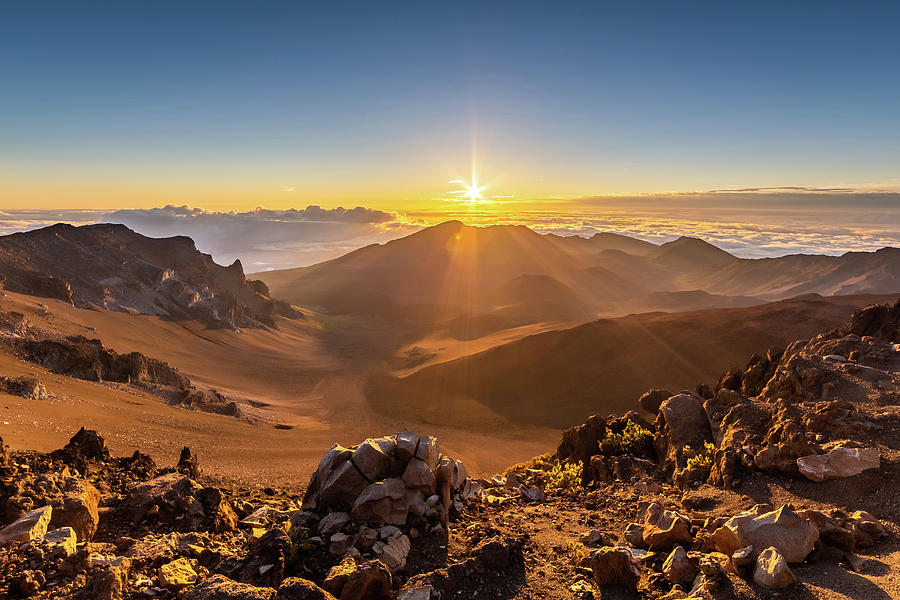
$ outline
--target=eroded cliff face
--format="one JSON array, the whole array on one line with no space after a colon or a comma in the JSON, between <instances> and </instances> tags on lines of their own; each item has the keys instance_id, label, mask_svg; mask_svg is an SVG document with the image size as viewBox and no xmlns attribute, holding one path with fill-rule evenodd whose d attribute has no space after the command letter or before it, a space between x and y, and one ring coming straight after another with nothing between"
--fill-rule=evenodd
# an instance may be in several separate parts
<instances>
[{"instance_id":1,"label":"eroded cliff face","mask_svg":"<svg viewBox=\"0 0 900 600\"><path fill-rule=\"evenodd\" d=\"M240 261L224 267L215 263L209 254L200 253L188 237L149 238L136 233L124 226L104 224L78 227L59 224L47 228L0 237L0 278L10 291L59 299L80 307L94 307L109 310L162 316L175 319L196 319L212 327L239 328L244 327L275 326L276 315L301 319L303 315L286 303L271 299L267 287L262 282L246 279Z\"/></svg>"}]
</instances>

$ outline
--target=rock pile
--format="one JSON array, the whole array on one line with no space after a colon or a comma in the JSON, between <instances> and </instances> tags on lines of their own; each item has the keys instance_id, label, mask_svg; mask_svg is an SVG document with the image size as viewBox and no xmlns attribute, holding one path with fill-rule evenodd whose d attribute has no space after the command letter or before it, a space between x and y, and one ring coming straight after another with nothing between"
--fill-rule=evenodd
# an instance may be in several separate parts
<instances>
[{"instance_id":1,"label":"rock pile","mask_svg":"<svg viewBox=\"0 0 900 600\"><path fill-rule=\"evenodd\" d=\"M420 525L427 522L439 522L446 527L447 516L454 501L464 495L466 486L470 484L465 466L459 461L440 454L437 439L411 432L403 432L392 436L370 439L350 449L335 444L323 457L313 475L304 497L303 508L323 515L344 514L358 523L403 526L409 521Z\"/></svg>"}]
</instances>

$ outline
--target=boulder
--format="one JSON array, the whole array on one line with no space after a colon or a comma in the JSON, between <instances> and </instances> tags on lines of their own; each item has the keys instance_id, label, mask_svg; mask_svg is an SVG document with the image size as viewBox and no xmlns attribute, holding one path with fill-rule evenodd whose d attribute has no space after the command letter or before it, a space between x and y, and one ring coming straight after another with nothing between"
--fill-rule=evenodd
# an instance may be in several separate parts
<instances>
[{"instance_id":1,"label":"boulder","mask_svg":"<svg viewBox=\"0 0 900 600\"><path fill-rule=\"evenodd\" d=\"M278 589L274 600L336 600L335 596L319 587L314 583L305 579L294 577L283 579Z\"/></svg>"},{"instance_id":2,"label":"boulder","mask_svg":"<svg viewBox=\"0 0 900 600\"><path fill-rule=\"evenodd\" d=\"M195 584L198 575L187 558L182 557L173 561L166 563L159 567L157 572L159 581L161 586L170 590L177 591Z\"/></svg>"},{"instance_id":3,"label":"boulder","mask_svg":"<svg viewBox=\"0 0 900 600\"><path fill-rule=\"evenodd\" d=\"M242 582L258 586L266 586L277 587L283 578L288 559L291 555L292 543L290 537L283 529L273 528L266 532L252 543L249 552L240 565L237 574L237 579Z\"/></svg>"},{"instance_id":4,"label":"boulder","mask_svg":"<svg viewBox=\"0 0 900 600\"><path fill-rule=\"evenodd\" d=\"M589 465L592 456L599 454L599 442L603 440L606 434L606 424L604 419L596 415L588 418L584 424L573 427L563 432L562 438L555 455L558 460L565 462L582 462ZM583 484L591 483L587 479ZM584 471L589 476L588 469Z\"/></svg>"},{"instance_id":5,"label":"boulder","mask_svg":"<svg viewBox=\"0 0 900 600\"><path fill-rule=\"evenodd\" d=\"M268 587L259 587L238 583L222 575L214 575L193 589L184 596L184 600L271 600L275 598L276 590Z\"/></svg>"},{"instance_id":6,"label":"boulder","mask_svg":"<svg viewBox=\"0 0 900 600\"><path fill-rule=\"evenodd\" d=\"M318 502L314 505L304 503L304 509L308 507L334 510L349 511L355 500L370 482L351 461L347 460L336 466L322 486Z\"/></svg>"},{"instance_id":7,"label":"boulder","mask_svg":"<svg viewBox=\"0 0 900 600\"><path fill-rule=\"evenodd\" d=\"M800 473L815 482L820 482L825 480L855 476L866 470L880 468L880 460L878 448L855 448L837 447L824 454L817 454L800 457L796 460Z\"/></svg>"},{"instance_id":8,"label":"boulder","mask_svg":"<svg viewBox=\"0 0 900 600\"><path fill-rule=\"evenodd\" d=\"M70 526L48 531L43 537L43 541L47 546L51 554L67 557L71 556L76 552L77 546L77 537L74 531Z\"/></svg>"},{"instance_id":9,"label":"boulder","mask_svg":"<svg viewBox=\"0 0 900 600\"><path fill-rule=\"evenodd\" d=\"M100 493L92 484L84 480L72 479L67 486L66 492L60 501L54 503L52 517L50 525L55 528L66 527L71 527L80 541L90 541L96 532L99 522L99 509Z\"/></svg>"},{"instance_id":10,"label":"boulder","mask_svg":"<svg viewBox=\"0 0 900 600\"><path fill-rule=\"evenodd\" d=\"M331 535L329 539L329 553L336 555L343 555L350 549L353 539L349 535L339 532Z\"/></svg>"},{"instance_id":11,"label":"boulder","mask_svg":"<svg viewBox=\"0 0 900 600\"><path fill-rule=\"evenodd\" d=\"M736 573L744 575L748 573L750 568L754 566L754 560L753 556L754 552L752 546L748 546L737 550L731 555L731 568Z\"/></svg>"},{"instance_id":12,"label":"boulder","mask_svg":"<svg viewBox=\"0 0 900 600\"><path fill-rule=\"evenodd\" d=\"M669 390L661 389L651 389L640 396L639 401L638 402L642 409L654 415L658 413L660 407L663 402L673 395Z\"/></svg>"},{"instance_id":13,"label":"boulder","mask_svg":"<svg viewBox=\"0 0 900 600\"><path fill-rule=\"evenodd\" d=\"M401 478L389 478L382 481L373 483L366 487L358 497L351 511L352 518L358 522L400 525L405 524L408 511L406 486Z\"/></svg>"},{"instance_id":14,"label":"boulder","mask_svg":"<svg viewBox=\"0 0 900 600\"><path fill-rule=\"evenodd\" d=\"M397 597L397 600L432 600L434 588L429 585L421 586L417 585L414 587L402 588Z\"/></svg>"},{"instance_id":15,"label":"boulder","mask_svg":"<svg viewBox=\"0 0 900 600\"><path fill-rule=\"evenodd\" d=\"M677 544L691 543L692 539L690 531L690 519L676 512L667 510L657 503L651 503L645 511L642 535L643 542L651 549L670 548Z\"/></svg>"},{"instance_id":16,"label":"boulder","mask_svg":"<svg viewBox=\"0 0 900 600\"><path fill-rule=\"evenodd\" d=\"M592 571L594 580L598 586L602 587L614 585L618 585L631 589L635 589L640 578L641 572L639 563L627 549L621 548L612 548L604 547L593 552L586 562Z\"/></svg>"},{"instance_id":17,"label":"boulder","mask_svg":"<svg viewBox=\"0 0 900 600\"><path fill-rule=\"evenodd\" d=\"M690 558L681 545L675 547L665 560L663 564L663 572L668 579L673 583L678 584L687 584L693 582L699 571L698 561Z\"/></svg>"},{"instance_id":18,"label":"boulder","mask_svg":"<svg viewBox=\"0 0 900 600\"><path fill-rule=\"evenodd\" d=\"M462 461L456 460L452 478L451 479L451 489L455 491L458 490L463 489L468 479L468 473L466 468Z\"/></svg>"},{"instance_id":19,"label":"boulder","mask_svg":"<svg viewBox=\"0 0 900 600\"><path fill-rule=\"evenodd\" d=\"M818 530L813 524L802 518L787 506L783 506L779 509L758 515L753 512L746 512L733 516L714 532L711 537L712 543L717 550L729 556L739 549L751 546L757 550L754 554L772 546L790 563L801 563L813 549L818 536Z\"/></svg>"},{"instance_id":20,"label":"boulder","mask_svg":"<svg viewBox=\"0 0 900 600\"><path fill-rule=\"evenodd\" d=\"M767 547L759 556L756 561L753 573L753 580L756 584L768 589L782 589L790 586L796 581L795 577L788 565L788 561L773 547Z\"/></svg>"},{"instance_id":21,"label":"boulder","mask_svg":"<svg viewBox=\"0 0 900 600\"><path fill-rule=\"evenodd\" d=\"M137 487L126 500L125 508L132 511L132 520L137 523L146 518L152 526L159 525L185 530L210 530L218 532L232 530L237 522L237 516L221 492L216 488L204 488L191 479L178 473L170 473L150 480Z\"/></svg>"},{"instance_id":22,"label":"boulder","mask_svg":"<svg viewBox=\"0 0 900 600\"><path fill-rule=\"evenodd\" d=\"M47 532L52 516L53 510L51 506L45 506L26 513L9 525L0 530L0 547L4 547L19 542L24 542L42 539Z\"/></svg>"}]
</instances>

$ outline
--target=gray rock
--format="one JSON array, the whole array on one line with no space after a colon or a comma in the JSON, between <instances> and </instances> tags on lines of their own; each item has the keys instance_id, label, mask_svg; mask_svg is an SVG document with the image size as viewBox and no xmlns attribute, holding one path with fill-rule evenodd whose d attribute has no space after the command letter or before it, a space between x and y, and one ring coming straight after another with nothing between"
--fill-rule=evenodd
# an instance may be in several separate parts
<instances>
[{"instance_id":1,"label":"gray rock","mask_svg":"<svg viewBox=\"0 0 900 600\"><path fill-rule=\"evenodd\" d=\"M423 461L414 459L408 463L402 477L407 487L421 491L425 494L431 495L435 493L436 489L436 485L435 474Z\"/></svg>"},{"instance_id":2,"label":"gray rock","mask_svg":"<svg viewBox=\"0 0 900 600\"><path fill-rule=\"evenodd\" d=\"M324 536L329 536L340 531L350 520L351 518L350 514L345 512L334 512L322 517L318 525L318 532Z\"/></svg>"},{"instance_id":3,"label":"gray rock","mask_svg":"<svg viewBox=\"0 0 900 600\"><path fill-rule=\"evenodd\" d=\"M366 487L356 500L351 513L354 520L363 523L375 523L401 525L405 524L408 512L408 507L406 497L407 489L401 478L389 478L381 482L375 482Z\"/></svg>"}]
</instances>

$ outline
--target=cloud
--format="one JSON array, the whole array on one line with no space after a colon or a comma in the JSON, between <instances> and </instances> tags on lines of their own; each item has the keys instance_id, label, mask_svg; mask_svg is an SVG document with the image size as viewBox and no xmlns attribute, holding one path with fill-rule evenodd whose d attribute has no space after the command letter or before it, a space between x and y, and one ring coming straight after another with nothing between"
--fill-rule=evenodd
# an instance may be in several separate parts
<instances>
[{"instance_id":1,"label":"cloud","mask_svg":"<svg viewBox=\"0 0 900 600\"><path fill-rule=\"evenodd\" d=\"M683 235L699 237L741 257L753 258L798 253L840 254L849 251L871 251L886 246L900 247L900 192L826 192L819 188L789 191L779 188L766 191L739 191L586 198L556 203L454 207L444 211L395 213L363 207L326 209L314 205L301 209L275 210L260 208L242 212L218 212L185 206L119 210L110 213L88 210L0 210L0 234L28 230L58 222L81 224L106 221L120 223L148 236L163 237L182 234L194 239L199 249L212 254L216 261L226 265L239 257L247 272L308 265L335 258L360 247L401 237L426 226L454 218L473 225L507 224L528 226L541 233L589 236L605 230L662 244Z\"/></svg>"},{"instance_id":2,"label":"cloud","mask_svg":"<svg viewBox=\"0 0 900 600\"><path fill-rule=\"evenodd\" d=\"M63 209L55 210L31 209L8 209L0 211L0 236L18 232L31 230L59 223L68 223L77 225L98 222L104 211L87 209L67 210Z\"/></svg>"},{"instance_id":3,"label":"cloud","mask_svg":"<svg viewBox=\"0 0 900 600\"><path fill-rule=\"evenodd\" d=\"M365 245L387 241L418 229L400 222L394 213L363 207L326 209L314 204L302 209L275 210L260 208L243 212L218 212L185 206L168 205L160 208L119 210L102 216L103 221L123 224L145 235L156 237L183 235L191 237L202 251L211 253L216 261L226 264L240 258L247 272L308 265L333 258Z\"/></svg>"}]
</instances>

